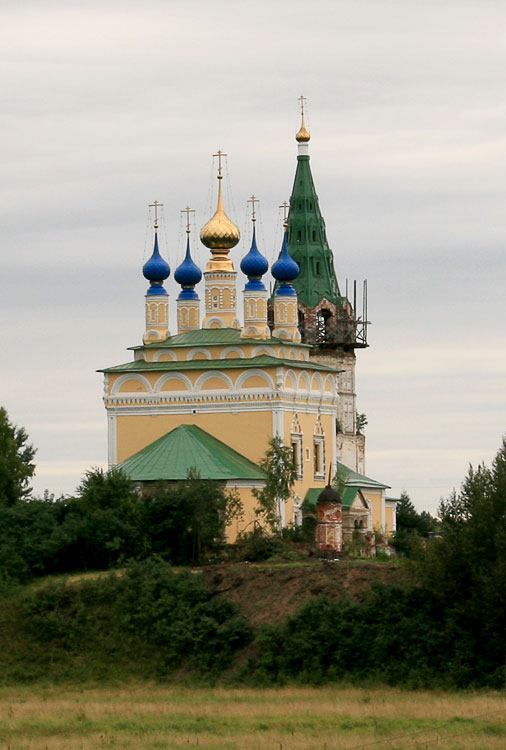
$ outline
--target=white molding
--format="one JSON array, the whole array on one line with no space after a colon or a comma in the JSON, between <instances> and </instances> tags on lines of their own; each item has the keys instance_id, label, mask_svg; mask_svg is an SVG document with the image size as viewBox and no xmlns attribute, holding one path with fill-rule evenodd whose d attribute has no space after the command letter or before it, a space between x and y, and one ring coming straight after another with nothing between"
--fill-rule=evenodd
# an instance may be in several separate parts
<instances>
[{"instance_id":1,"label":"white molding","mask_svg":"<svg viewBox=\"0 0 506 750\"><path fill-rule=\"evenodd\" d=\"M275 391L275 385L272 379L269 374L264 371L260 369L251 369L244 372L239 376L235 382L235 389L237 390L244 387L243 384L246 381L251 377L261 377L266 383L266 388L270 390ZM258 390L259 386L254 387Z\"/></svg>"},{"instance_id":2,"label":"white molding","mask_svg":"<svg viewBox=\"0 0 506 750\"><path fill-rule=\"evenodd\" d=\"M147 389L146 396L153 393L152 387L146 377L139 373L125 373L116 380L114 384L111 392L111 396L115 395L120 394L120 389L123 384L131 380L135 382L139 382L145 385ZM135 392L138 397L142 394ZM123 392L126 393L135 393L133 392Z\"/></svg>"},{"instance_id":3,"label":"white molding","mask_svg":"<svg viewBox=\"0 0 506 750\"><path fill-rule=\"evenodd\" d=\"M116 414L108 413L107 423L108 425L108 463L109 469L117 464L117 419Z\"/></svg>"},{"instance_id":4,"label":"white molding","mask_svg":"<svg viewBox=\"0 0 506 750\"><path fill-rule=\"evenodd\" d=\"M211 352L205 347L195 347L190 349L187 354L186 361L193 361L196 354L200 353L205 355L206 360L211 360L212 358Z\"/></svg>"},{"instance_id":5,"label":"white molding","mask_svg":"<svg viewBox=\"0 0 506 750\"><path fill-rule=\"evenodd\" d=\"M229 346L222 350L220 357L221 360L227 359L227 354L232 353L236 353L238 354L238 358L245 358L245 355L243 350L237 347L231 346Z\"/></svg>"},{"instance_id":6,"label":"white molding","mask_svg":"<svg viewBox=\"0 0 506 750\"><path fill-rule=\"evenodd\" d=\"M276 356L276 354L272 351L272 347L264 347L266 346L259 345L252 350L251 356L252 358L258 356L262 355L271 356Z\"/></svg>"},{"instance_id":7,"label":"white molding","mask_svg":"<svg viewBox=\"0 0 506 750\"><path fill-rule=\"evenodd\" d=\"M265 487L265 482L262 480L227 480L224 486L228 489L243 488L261 488Z\"/></svg>"},{"instance_id":8,"label":"white molding","mask_svg":"<svg viewBox=\"0 0 506 750\"><path fill-rule=\"evenodd\" d=\"M154 393L162 393L161 389L164 384L169 380L178 380L185 384L186 388L180 390L185 393L193 391L193 386L192 382L189 377L182 373L176 372L167 372L160 376L156 382L153 389ZM175 391L165 391L169 394L175 393Z\"/></svg>"},{"instance_id":9,"label":"white molding","mask_svg":"<svg viewBox=\"0 0 506 750\"><path fill-rule=\"evenodd\" d=\"M171 359L167 361L177 361L177 357L174 351L169 349L160 349L156 351L155 352L152 361L156 362L161 361L160 356L164 355L168 355L172 358Z\"/></svg>"},{"instance_id":10,"label":"white molding","mask_svg":"<svg viewBox=\"0 0 506 750\"><path fill-rule=\"evenodd\" d=\"M213 371L208 371L199 376L195 383L194 388L195 392L198 392L202 390L202 386L209 380L213 378L217 378L223 381L227 386L230 391L235 391L234 384L230 377L221 371L219 370L211 370ZM222 392L220 388L218 392Z\"/></svg>"}]
</instances>

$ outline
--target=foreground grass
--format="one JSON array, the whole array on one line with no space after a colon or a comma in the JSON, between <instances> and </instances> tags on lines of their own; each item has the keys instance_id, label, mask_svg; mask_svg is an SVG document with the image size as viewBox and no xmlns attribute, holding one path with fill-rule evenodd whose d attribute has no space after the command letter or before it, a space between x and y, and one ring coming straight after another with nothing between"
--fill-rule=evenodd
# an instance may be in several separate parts
<instances>
[{"instance_id":1,"label":"foreground grass","mask_svg":"<svg viewBox=\"0 0 506 750\"><path fill-rule=\"evenodd\" d=\"M444 750L498 750L506 747L506 705L504 697L498 693L460 694L403 691L389 688L357 689L346 688L215 689L165 688L155 684L137 683L121 688L30 687L0 688L0 750L89 750L107 747L141 750L197 747L202 750L342 750L372 745L376 750L424 747Z\"/></svg>"}]
</instances>

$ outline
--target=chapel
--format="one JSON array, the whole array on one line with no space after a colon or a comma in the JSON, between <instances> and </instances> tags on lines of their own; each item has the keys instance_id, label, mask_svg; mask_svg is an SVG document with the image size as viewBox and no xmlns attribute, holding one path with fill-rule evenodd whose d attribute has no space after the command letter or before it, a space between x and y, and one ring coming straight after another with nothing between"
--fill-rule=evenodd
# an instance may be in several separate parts
<instances>
[{"instance_id":1,"label":"chapel","mask_svg":"<svg viewBox=\"0 0 506 750\"><path fill-rule=\"evenodd\" d=\"M291 449L297 473L292 499L278 508L283 527L302 523L302 506L316 509L319 498L330 500L334 511L327 529L324 512L319 512L318 545L338 550L355 530L365 534L377 530L389 536L395 529L395 502L385 497L388 485L365 476L365 439L357 416L355 382L356 351L367 346L367 288L364 282L361 312L357 313L357 288L340 290L310 167L309 135L302 106L302 123L296 135L297 164L278 257L270 269L274 290L269 293L269 263L257 245L255 202L252 198L252 242L240 263L240 278L229 253L240 241L240 230L227 214L224 203L222 153L218 152L216 212L201 229L200 240L210 254L202 271L193 259L189 219L184 261L175 269L174 279L181 288L176 300L176 321L169 320L169 303L164 284L172 269L159 251L157 214L155 209L153 253L142 269L149 284L145 297L145 328L141 344L132 347L133 360L104 369L104 400L108 424L108 465L121 467L134 481L145 487L158 481L183 482L191 469L238 492L244 507L244 518L227 531L230 541L256 523L254 490L264 485L264 474L259 465L273 437L278 437ZM339 485L339 493L332 491L332 484Z\"/></svg>"}]
</instances>

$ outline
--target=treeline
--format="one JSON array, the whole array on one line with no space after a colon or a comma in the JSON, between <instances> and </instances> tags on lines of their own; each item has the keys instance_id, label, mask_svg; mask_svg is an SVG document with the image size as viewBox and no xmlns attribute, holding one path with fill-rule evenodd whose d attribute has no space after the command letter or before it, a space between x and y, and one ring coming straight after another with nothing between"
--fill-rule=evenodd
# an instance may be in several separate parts
<instances>
[{"instance_id":1,"label":"treeline","mask_svg":"<svg viewBox=\"0 0 506 750\"><path fill-rule=\"evenodd\" d=\"M0 504L0 576L24 583L35 576L93 570L106 570L116 567L129 559L141 559L157 554L176 565L196 564L209 557L223 546L226 524L241 513L241 504L233 492L226 491L216 483L202 480L191 471L186 481L172 487L159 486L141 496L135 486L121 471L114 469L107 473L97 469L87 473L75 497L33 499L20 498L10 504Z\"/></svg>"}]
</instances>

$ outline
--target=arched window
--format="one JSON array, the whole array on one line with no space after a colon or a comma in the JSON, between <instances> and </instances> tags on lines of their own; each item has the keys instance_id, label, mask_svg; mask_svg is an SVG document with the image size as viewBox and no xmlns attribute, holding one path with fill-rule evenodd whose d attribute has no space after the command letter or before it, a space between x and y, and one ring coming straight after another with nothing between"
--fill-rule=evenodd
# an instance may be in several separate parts
<instances>
[{"instance_id":1,"label":"arched window","mask_svg":"<svg viewBox=\"0 0 506 750\"><path fill-rule=\"evenodd\" d=\"M316 319L317 333L317 344L322 344L330 342L330 325L332 314L328 309L322 309L317 315Z\"/></svg>"}]
</instances>

